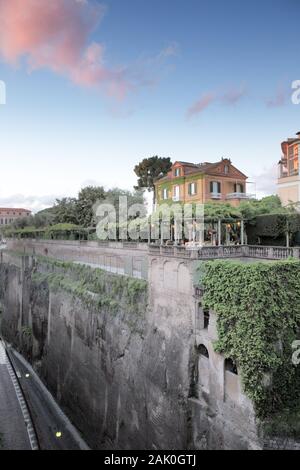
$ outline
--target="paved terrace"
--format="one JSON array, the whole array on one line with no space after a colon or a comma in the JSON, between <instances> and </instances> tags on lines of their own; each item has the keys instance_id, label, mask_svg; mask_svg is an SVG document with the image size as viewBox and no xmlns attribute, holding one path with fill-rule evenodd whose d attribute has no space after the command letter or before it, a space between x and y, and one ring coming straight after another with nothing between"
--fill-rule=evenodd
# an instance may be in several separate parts
<instances>
[{"instance_id":1,"label":"paved terrace","mask_svg":"<svg viewBox=\"0 0 300 470\"><path fill-rule=\"evenodd\" d=\"M195 247L157 245L144 243L124 242L79 241L53 240L9 239L7 245L7 257L10 251L25 253L29 255L41 255L72 262L88 265L95 268L100 268L113 273L139 278L148 279L148 258L154 256L179 258L193 261L198 260L208 260L217 259L282 260L292 257L300 260L300 248L296 247L291 248L281 247L243 245L229 246L211 246Z\"/></svg>"}]
</instances>

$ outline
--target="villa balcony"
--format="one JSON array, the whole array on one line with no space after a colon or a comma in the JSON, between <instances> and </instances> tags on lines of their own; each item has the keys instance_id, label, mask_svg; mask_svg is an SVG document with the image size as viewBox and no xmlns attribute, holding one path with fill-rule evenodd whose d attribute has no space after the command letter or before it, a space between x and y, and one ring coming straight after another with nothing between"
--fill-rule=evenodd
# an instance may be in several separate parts
<instances>
[{"instance_id":1,"label":"villa balcony","mask_svg":"<svg viewBox=\"0 0 300 470\"><path fill-rule=\"evenodd\" d=\"M299 171L297 170L293 170L289 172L287 171L280 171L279 174L279 179L282 179L290 177L299 175Z\"/></svg>"},{"instance_id":2,"label":"villa balcony","mask_svg":"<svg viewBox=\"0 0 300 470\"><path fill-rule=\"evenodd\" d=\"M214 192L212 193L210 193L210 197L211 199L215 199L219 200L222 199L222 193L218 193Z\"/></svg>"},{"instance_id":3,"label":"villa balcony","mask_svg":"<svg viewBox=\"0 0 300 470\"><path fill-rule=\"evenodd\" d=\"M241 199L245 200L254 199L255 197L255 195L254 194L250 194L238 192L233 192L235 193L230 193L226 195L226 199L228 200L237 199Z\"/></svg>"}]
</instances>

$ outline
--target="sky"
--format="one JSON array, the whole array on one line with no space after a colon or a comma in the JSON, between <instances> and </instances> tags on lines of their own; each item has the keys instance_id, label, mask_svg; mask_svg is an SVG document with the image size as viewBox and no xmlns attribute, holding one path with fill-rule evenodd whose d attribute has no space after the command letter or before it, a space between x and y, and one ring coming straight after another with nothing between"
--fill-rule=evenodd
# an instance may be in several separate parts
<instances>
[{"instance_id":1,"label":"sky","mask_svg":"<svg viewBox=\"0 0 300 470\"><path fill-rule=\"evenodd\" d=\"M249 177L248 191L261 196L275 193L276 165L281 156L280 142L300 131L300 106L292 103L292 81L300 80L299 55L299 0L254 0L248 3L236 0L79 0L0 0L0 81L6 86L6 103L0 105L0 205L29 208L36 211L51 205L57 197L76 196L81 187L91 184L132 189L137 180L132 168L142 159L153 155L191 162L217 161L224 157L231 158L233 164Z\"/></svg>"}]
</instances>

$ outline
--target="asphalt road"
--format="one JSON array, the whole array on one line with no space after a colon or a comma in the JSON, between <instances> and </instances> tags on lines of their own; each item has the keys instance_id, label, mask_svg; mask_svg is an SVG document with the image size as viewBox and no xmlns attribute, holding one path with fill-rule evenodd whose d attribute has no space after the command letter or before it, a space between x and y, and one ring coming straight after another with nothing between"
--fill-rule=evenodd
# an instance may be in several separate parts
<instances>
[{"instance_id":1,"label":"asphalt road","mask_svg":"<svg viewBox=\"0 0 300 470\"><path fill-rule=\"evenodd\" d=\"M4 348L0 340L0 450L31 450L31 446L25 422L21 408L7 365L7 360Z\"/></svg>"},{"instance_id":2,"label":"asphalt road","mask_svg":"<svg viewBox=\"0 0 300 470\"><path fill-rule=\"evenodd\" d=\"M88 447L81 437L80 433L75 429L44 385L28 363L16 352L12 349L8 348L9 354L18 376L25 397L30 410L32 419L34 423L36 432L41 450L88 450Z\"/></svg>"},{"instance_id":3,"label":"asphalt road","mask_svg":"<svg viewBox=\"0 0 300 470\"><path fill-rule=\"evenodd\" d=\"M39 445L40 450L88 450L88 447L77 430L70 422L40 379L23 357L0 340L0 450L31 450Z\"/></svg>"}]
</instances>

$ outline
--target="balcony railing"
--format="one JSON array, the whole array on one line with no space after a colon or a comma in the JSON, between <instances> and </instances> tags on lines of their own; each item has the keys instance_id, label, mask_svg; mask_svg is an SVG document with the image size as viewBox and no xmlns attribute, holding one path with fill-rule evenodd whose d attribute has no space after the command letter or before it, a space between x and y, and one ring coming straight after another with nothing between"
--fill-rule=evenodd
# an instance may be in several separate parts
<instances>
[{"instance_id":1,"label":"balcony railing","mask_svg":"<svg viewBox=\"0 0 300 470\"><path fill-rule=\"evenodd\" d=\"M242 245L222 246L213 246L193 247L149 245L149 253L156 256L158 255L162 256L184 258L205 260L231 258L248 258L276 260L284 260L292 257L296 259L300 259L300 248L298 247L289 248L285 247L259 246Z\"/></svg>"},{"instance_id":2,"label":"balcony railing","mask_svg":"<svg viewBox=\"0 0 300 470\"><path fill-rule=\"evenodd\" d=\"M211 192L210 195L211 198L214 199L221 199L222 197L222 193Z\"/></svg>"},{"instance_id":3,"label":"balcony railing","mask_svg":"<svg viewBox=\"0 0 300 470\"><path fill-rule=\"evenodd\" d=\"M251 199L255 198L255 196L254 194L250 194L238 192L233 192L235 193L230 193L226 195L226 199L230 200L233 199Z\"/></svg>"}]
</instances>

